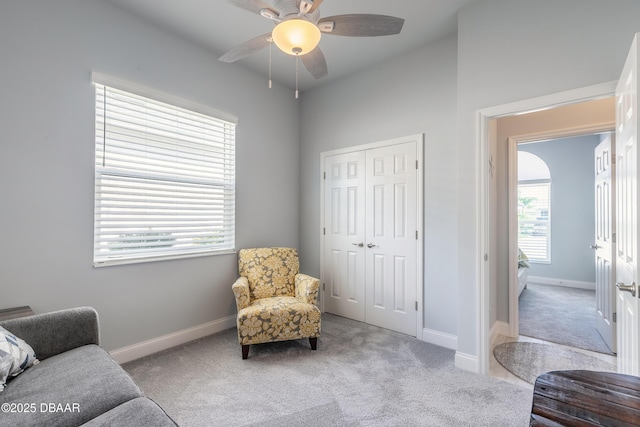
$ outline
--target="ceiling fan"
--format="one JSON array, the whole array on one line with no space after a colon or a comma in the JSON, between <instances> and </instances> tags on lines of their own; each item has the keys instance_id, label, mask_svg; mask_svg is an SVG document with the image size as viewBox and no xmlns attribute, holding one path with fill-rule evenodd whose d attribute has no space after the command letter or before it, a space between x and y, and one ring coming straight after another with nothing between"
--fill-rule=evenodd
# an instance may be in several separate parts
<instances>
[{"instance_id":1,"label":"ceiling fan","mask_svg":"<svg viewBox=\"0 0 640 427\"><path fill-rule=\"evenodd\" d=\"M318 46L322 33L341 36L362 37L368 37L392 35L400 33L404 23L404 19L391 16L371 14L346 14L320 18L320 12L318 8L324 0L273 0L273 6L261 0L230 0L234 5L272 20L276 25L273 31L256 37L241 44L220 57L220 61L231 63L259 51L273 43L285 53L298 57L312 76L317 79L324 77L329 73L324 55Z\"/></svg>"}]
</instances>

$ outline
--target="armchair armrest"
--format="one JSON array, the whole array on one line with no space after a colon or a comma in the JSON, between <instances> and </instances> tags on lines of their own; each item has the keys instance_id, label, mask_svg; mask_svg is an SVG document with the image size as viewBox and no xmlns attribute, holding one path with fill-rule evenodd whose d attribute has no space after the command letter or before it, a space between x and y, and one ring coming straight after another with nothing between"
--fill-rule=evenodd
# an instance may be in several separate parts
<instances>
[{"instance_id":1,"label":"armchair armrest","mask_svg":"<svg viewBox=\"0 0 640 427\"><path fill-rule=\"evenodd\" d=\"M99 330L98 313L92 307L79 307L3 321L0 325L25 341L33 348L38 359L42 360L75 348L91 344L99 345Z\"/></svg>"},{"instance_id":2,"label":"armchair armrest","mask_svg":"<svg viewBox=\"0 0 640 427\"><path fill-rule=\"evenodd\" d=\"M297 274L295 277L295 297L307 303L311 304L316 305L319 288L319 279L303 274Z\"/></svg>"},{"instance_id":3,"label":"armchair armrest","mask_svg":"<svg viewBox=\"0 0 640 427\"><path fill-rule=\"evenodd\" d=\"M248 280L244 277L239 277L236 281L232 286L232 290L234 294L238 311L242 310L250 305L250 296Z\"/></svg>"}]
</instances>

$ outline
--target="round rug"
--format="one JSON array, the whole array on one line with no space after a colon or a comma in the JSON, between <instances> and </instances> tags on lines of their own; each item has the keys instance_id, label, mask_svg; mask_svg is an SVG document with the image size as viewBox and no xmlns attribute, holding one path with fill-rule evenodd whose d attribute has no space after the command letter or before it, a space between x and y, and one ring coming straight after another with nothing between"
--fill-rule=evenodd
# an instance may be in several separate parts
<instances>
[{"instance_id":1,"label":"round rug","mask_svg":"<svg viewBox=\"0 0 640 427\"><path fill-rule=\"evenodd\" d=\"M616 365L591 356L575 351L551 345L527 342L510 342L495 346L493 352L497 361L506 369L518 377L534 385L538 375L548 372L562 370L586 370L616 372Z\"/></svg>"}]
</instances>

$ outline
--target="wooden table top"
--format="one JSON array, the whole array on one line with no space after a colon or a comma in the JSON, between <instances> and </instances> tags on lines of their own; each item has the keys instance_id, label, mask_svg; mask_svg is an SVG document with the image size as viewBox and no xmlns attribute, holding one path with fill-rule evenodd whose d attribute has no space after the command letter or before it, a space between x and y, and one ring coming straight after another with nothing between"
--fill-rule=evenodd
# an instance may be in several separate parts
<instances>
[{"instance_id":1,"label":"wooden table top","mask_svg":"<svg viewBox=\"0 0 640 427\"><path fill-rule=\"evenodd\" d=\"M538 376L535 384L530 422L530 426L640 426L640 377L614 373L576 370L550 372Z\"/></svg>"}]
</instances>

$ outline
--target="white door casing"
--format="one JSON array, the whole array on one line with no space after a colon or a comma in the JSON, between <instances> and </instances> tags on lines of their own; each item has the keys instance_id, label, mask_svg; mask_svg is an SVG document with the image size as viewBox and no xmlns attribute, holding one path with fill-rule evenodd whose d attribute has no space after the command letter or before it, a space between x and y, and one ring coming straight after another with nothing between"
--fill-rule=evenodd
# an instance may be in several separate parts
<instances>
[{"instance_id":1,"label":"white door casing","mask_svg":"<svg viewBox=\"0 0 640 427\"><path fill-rule=\"evenodd\" d=\"M321 163L323 172L321 234L321 259L322 307L327 312L362 321L422 338L422 165L423 135L415 135L401 138L321 153Z\"/></svg>"},{"instance_id":2,"label":"white door casing","mask_svg":"<svg viewBox=\"0 0 640 427\"><path fill-rule=\"evenodd\" d=\"M638 121L640 117L637 110L639 58L638 45L638 34L636 34L616 89L616 243L617 318L618 352L618 372L633 375L639 375L640 369L638 302L637 286L638 282L638 177Z\"/></svg>"},{"instance_id":3,"label":"white door casing","mask_svg":"<svg viewBox=\"0 0 640 427\"><path fill-rule=\"evenodd\" d=\"M611 351L616 353L616 328L614 316L616 306L615 273L615 243L613 238L615 227L615 178L615 164L613 160L615 156L615 141L610 134L595 148L594 155L595 181L595 242L592 247L595 251L596 307L596 328Z\"/></svg>"}]
</instances>

